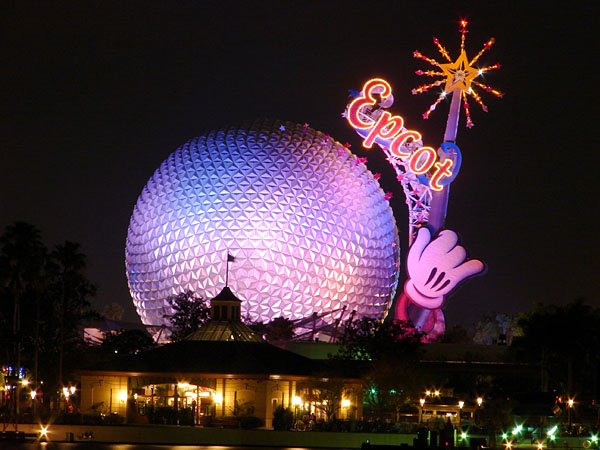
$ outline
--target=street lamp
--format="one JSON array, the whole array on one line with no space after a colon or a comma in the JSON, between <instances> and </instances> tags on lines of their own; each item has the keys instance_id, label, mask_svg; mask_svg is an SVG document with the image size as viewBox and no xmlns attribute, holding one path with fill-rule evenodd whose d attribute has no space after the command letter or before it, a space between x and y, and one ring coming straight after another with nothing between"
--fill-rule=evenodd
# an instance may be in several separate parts
<instances>
[{"instance_id":1,"label":"street lamp","mask_svg":"<svg viewBox=\"0 0 600 450\"><path fill-rule=\"evenodd\" d=\"M479 397L476 399L478 407L481 407L482 406L483 398L481 397Z\"/></svg>"},{"instance_id":2,"label":"street lamp","mask_svg":"<svg viewBox=\"0 0 600 450\"><path fill-rule=\"evenodd\" d=\"M351 404L350 400L348 399L343 399L341 403L342 407L342 408L346 410L346 419L350 418L349 417L349 408Z\"/></svg>"},{"instance_id":3,"label":"street lamp","mask_svg":"<svg viewBox=\"0 0 600 450\"><path fill-rule=\"evenodd\" d=\"M458 419L459 427L461 424L461 415L462 409L464 405L464 401L460 400L458 403L459 408L458 417L459 421Z\"/></svg>"},{"instance_id":4,"label":"street lamp","mask_svg":"<svg viewBox=\"0 0 600 450\"><path fill-rule=\"evenodd\" d=\"M419 401L420 405L420 414L419 423L422 423L423 419L423 408L425 403L425 399L423 398L422 397Z\"/></svg>"},{"instance_id":5,"label":"street lamp","mask_svg":"<svg viewBox=\"0 0 600 450\"><path fill-rule=\"evenodd\" d=\"M573 399L569 399L567 403L568 405L568 411L569 433L571 432L572 426L572 411L574 403L574 401Z\"/></svg>"}]
</instances>

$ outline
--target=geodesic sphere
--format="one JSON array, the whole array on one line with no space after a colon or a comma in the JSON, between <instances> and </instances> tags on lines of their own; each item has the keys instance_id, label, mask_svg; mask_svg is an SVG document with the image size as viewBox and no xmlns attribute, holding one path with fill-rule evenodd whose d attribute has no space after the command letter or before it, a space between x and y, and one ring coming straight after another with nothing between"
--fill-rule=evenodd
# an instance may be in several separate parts
<instances>
[{"instance_id":1,"label":"geodesic sphere","mask_svg":"<svg viewBox=\"0 0 600 450\"><path fill-rule=\"evenodd\" d=\"M189 289L207 300L217 295L225 285L228 253L236 259L229 263L228 286L242 301L242 316L265 322L277 317L300 319L314 314L336 312L325 317L330 323L339 318L345 306L345 320L356 310L355 319L364 316L384 318L397 287L399 260L398 236L392 211L376 179L349 150L326 135L302 125L267 120L210 132L193 139L171 154L149 180L138 200L131 218L126 245L126 270L133 302L145 325L167 325L164 314L173 314L167 299Z\"/></svg>"}]
</instances>

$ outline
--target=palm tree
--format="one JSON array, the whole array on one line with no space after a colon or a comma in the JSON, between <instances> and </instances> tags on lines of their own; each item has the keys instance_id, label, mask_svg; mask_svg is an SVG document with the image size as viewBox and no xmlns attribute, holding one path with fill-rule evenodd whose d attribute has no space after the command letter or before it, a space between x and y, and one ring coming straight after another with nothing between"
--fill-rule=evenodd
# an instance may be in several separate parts
<instances>
[{"instance_id":1,"label":"palm tree","mask_svg":"<svg viewBox=\"0 0 600 450\"><path fill-rule=\"evenodd\" d=\"M21 354L23 343L21 314L23 307L22 302L32 298L35 299L36 315L39 319L39 309L40 293L43 282L43 270L46 258L46 249L41 240L41 232L34 226L24 222L18 222L7 227L5 232L0 238L0 278L1 286L12 299L12 334L11 339L15 346L13 357L17 371L21 368ZM17 392L15 404L15 414L19 415L19 391L20 383L17 383ZM39 321L35 321L35 338L39 337ZM34 366L34 378L37 378L37 350Z\"/></svg>"},{"instance_id":2,"label":"palm tree","mask_svg":"<svg viewBox=\"0 0 600 450\"><path fill-rule=\"evenodd\" d=\"M65 348L65 344L76 344L82 339L76 327L81 320L92 315L88 298L95 294L95 286L85 277L84 273L86 266L86 257L80 250L80 244L67 241L63 245L57 245L50 255L50 261L49 268L51 276L51 283L49 289L53 296L54 312L58 326L56 330L58 334L57 343L59 357L58 366L58 384L63 385L63 371Z\"/></svg>"}]
</instances>

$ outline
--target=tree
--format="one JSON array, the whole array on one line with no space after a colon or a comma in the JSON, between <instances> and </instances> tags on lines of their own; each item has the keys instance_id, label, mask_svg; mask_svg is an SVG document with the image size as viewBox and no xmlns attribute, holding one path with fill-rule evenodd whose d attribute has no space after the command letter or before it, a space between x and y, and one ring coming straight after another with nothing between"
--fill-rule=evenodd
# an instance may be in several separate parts
<instances>
[{"instance_id":1,"label":"tree","mask_svg":"<svg viewBox=\"0 0 600 450\"><path fill-rule=\"evenodd\" d=\"M65 357L71 362L76 361L83 346L83 337L79 325L84 318L93 316L88 297L94 294L95 288L84 275L86 257L80 251L79 245L69 242L57 247L50 254L41 241L41 232L34 226L21 221L7 227L0 239L0 296L4 301L0 306L0 332L4 341L10 344L2 348L11 349L4 356L15 367L32 368L33 376L29 384L37 389L42 379L51 393L61 387Z\"/></svg>"},{"instance_id":2,"label":"tree","mask_svg":"<svg viewBox=\"0 0 600 450\"><path fill-rule=\"evenodd\" d=\"M129 355L133 355L151 349L157 345L150 335L144 331L135 329L129 330L122 329L114 333L109 332L104 334L104 338L100 346L103 351L110 354Z\"/></svg>"},{"instance_id":3,"label":"tree","mask_svg":"<svg viewBox=\"0 0 600 450\"><path fill-rule=\"evenodd\" d=\"M289 319L282 317L278 317L266 323L257 322L249 324L249 327L254 331L258 333L262 336L269 342L274 342L289 341L295 336L294 327L294 323Z\"/></svg>"},{"instance_id":4,"label":"tree","mask_svg":"<svg viewBox=\"0 0 600 450\"><path fill-rule=\"evenodd\" d=\"M600 308L592 307L584 303L581 298L565 305L547 305L537 304L532 311L526 314L518 321L523 331L523 336L514 340L513 347L520 359L527 362L535 362L540 370L540 392L549 392L554 389L571 398L576 394L579 400L596 400L598 392L598 369L600 362Z\"/></svg>"},{"instance_id":5,"label":"tree","mask_svg":"<svg viewBox=\"0 0 600 450\"><path fill-rule=\"evenodd\" d=\"M176 342L181 340L192 333L197 330L209 320L210 316L210 309L207 305L205 299L198 297L191 291L186 291L173 297L169 297L167 300L173 312L172 314L166 314L163 316L170 321L171 327L171 340Z\"/></svg>"},{"instance_id":6,"label":"tree","mask_svg":"<svg viewBox=\"0 0 600 450\"><path fill-rule=\"evenodd\" d=\"M419 360L422 333L415 329L410 322L399 321L393 322L381 322L374 319L364 318L348 327L345 334L342 348L336 357L347 360L361 360L366 362L368 367L363 377L364 404L376 416L392 415L396 420L401 409L410 402L416 400L423 387L424 375L420 373Z\"/></svg>"},{"instance_id":7,"label":"tree","mask_svg":"<svg viewBox=\"0 0 600 450\"><path fill-rule=\"evenodd\" d=\"M65 349L74 350L79 346L83 345L83 334L78 326L82 320L98 316L91 308L89 298L95 294L96 288L86 277L84 273L86 268L86 256L80 250L80 245L66 240L64 244L56 246L50 254L49 265L50 282L48 289L51 294L54 313L53 317L56 332L54 336L58 353L58 379L56 380L60 387L64 381L63 368L64 370Z\"/></svg>"},{"instance_id":8,"label":"tree","mask_svg":"<svg viewBox=\"0 0 600 450\"><path fill-rule=\"evenodd\" d=\"M304 401L313 404L315 408L321 410L326 416L328 421L336 419L339 410L340 410L342 399L350 397L354 392L351 386L348 386L346 380L339 378L318 378L303 382L298 382L297 387L297 391L302 393L302 397Z\"/></svg>"}]
</instances>

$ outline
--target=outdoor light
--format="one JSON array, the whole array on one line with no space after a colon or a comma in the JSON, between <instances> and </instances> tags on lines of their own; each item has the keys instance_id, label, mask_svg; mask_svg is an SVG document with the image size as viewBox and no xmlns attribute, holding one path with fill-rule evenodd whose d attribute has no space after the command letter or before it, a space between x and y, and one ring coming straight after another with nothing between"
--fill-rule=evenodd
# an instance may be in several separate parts
<instances>
[{"instance_id":1,"label":"outdoor light","mask_svg":"<svg viewBox=\"0 0 600 450\"><path fill-rule=\"evenodd\" d=\"M48 426L44 427L45 426L41 426L40 431L40 442L44 442L46 441L48 436Z\"/></svg>"},{"instance_id":2,"label":"outdoor light","mask_svg":"<svg viewBox=\"0 0 600 450\"><path fill-rule=\"evenodd\" d=\"M522 425L519 425L517 426L513 429L512 434L515 435L521 432L523 427Z\"/></svg>"},{"instance_id":3,"label":"outdoor light","mask_svg":"<svg viewBox=\"0 0 600 450\"><path fill-rule=\"evenodd\" d=\"M67 387L63 387L62 392L63 390L63 395L64 395L66 399L68 399L70 395L69 389Z\"/></svg>"},{"instance_id":4,"label":"outdoor light","mask_svg":"<svg viewBox=\"0 0 600 450\"><path fill-rule=\"evenodd\" d=\"M569 399L567 403L568 403L568 407L570 408L573 408L574 402L574 400L573 399Z\"/></svg>"},{"instance_id":5,"label":"outdoor light","mask_svg":"<svg viewBox=\"0 0 600 450\"><path fill-rule=\"evenodd\" d=\"M592 435L590 439L593 443L597 443L598 441L598 436L596 435Z\"/></svg>"},{"instance_id":6,"label":"outdoor light","mask_svg":"<svg viewBox=\"0 0 600 450\"><path fill-rule=\"evenodd\" d=\"M128 395L126 390L121 390L118 395L118 399L122 402L124 402L128 399L127 398Z\"/></svg>"},{"instance_id":7,"label":"outdoor light","mask_svg":"<svg viewBox=\"0 0 600 450\"><path fill-rule=\"evenodd\" d=\"M341 403L343 408L347 408L350 407L351 404L350 400L346 399L343 399Z\"/></svg>"},{"instance_id":8,"label":"outdoor light","mask_svg":"<svg viewBox=\"0 0 600 450\"><path fill-rule=\"evenodd\" d=\"M27 386L29 384L29 380L25 379L24 378L21 382L23 386Z\"/></svg>"},{"instance_id":9,"label":"outdoor light","mask_svg":"<svg viewBox=\"0 0 600 450\"><path fill-rule=\"evenodd\" d=\"M539 442L537 444L537 449L539 450L543 450L543 443Z\"/></svg>"},{"instance_id":10,"label":"outdoor light","mask_svg":"<svg viewBox=\"0 0 600 450\"><path fill-rule=\"evenodd\" d=\"M431 391L429 390L428 390L425 392L426 396L430 396L431 395Z\"/></svg>"},{"instance_id":11,"label":"outdoor light","mask_svg":"<svg viewBox=\"0 0 600 450\"><path fill-rule=\"evenodd\" d=\"M558 427L556 425L551 428L551 429L547 431L547 435L552 438L557 430Z\"/></svg>"},{"instance_id":12,"label":"outdoor light","mask_svg":"<svg viewBox=\"0 0 600 450\"><path fill-rule=\"evenodd\" d=\"M507 440L508 438L508 434L506 433L502 433L502 438L503 440Z\"/></svg>"},{"instance_id":13,"label":"outdoor light","mask_svg":"<svg viewBox=\"0 0 600 450\"><path fill-rule=\"evenodd\" d=\"M72 386L69 388L71 395L74 395L76 391L76 387L74 386Z\"/></svg>"},{"instance_id":14,"label":"outdoor light","mask_svg":"<svg viewBox=\"0 0 600 450\"><path fill-rule=\"evenodd\" d=\"M440 391L438 390L437 389L434 393L435 396L439 397L440 395Z\"/></svg>"},{"instance_id":15,"label":"outdoor light","mask_svg":"<svg viewBox=\"0 0 600 450\"><path fill-rule=\"evenodd\" d=\"M462 400L458 402L459 408L462 409L464 405L464 400L463 402Z\"/></svg>"},{"instance_id":16,"label":"outdoor light","mask_svg":"<svg viewBox=\"0 0 600 450\"><path fill-rule=\"evenodd\" d=\"M299 405L301 402L301 398L297 396L293 396L292 401L292 405L295 406ZM343 402L342 400L342 404L343 406Z\"/></svg>"},{"instance_id":17,"label":"outdoor light","mask_svg":"<svg viewBox=\"0 0 600 450\"><path fill-rule=\"evenodd\" d=\"M134 399L137 400L138 399L138 395L136 392L134 395Z\"/></svg>"},{"instance_id":18,"label":"outdoor light","mask_svg":"<svg viewBox=\"0 0 600 450\"><path fill-rule=\"evenodd\" d=\"M509 441L505 443L507 449L513 448L512 447L512 443Z\"/></svg>"},{"instance_id":19,"label":"outdoor light","mask_svg":"<svg viewBox=\"0 0 600 450\"><path fill-rule=\"evenodd\" d=\"M423 398L422 397L419 401L419 402L421 406L422 407L423 407L425 403L425 399Z\"/></svg>"},{"instance_id":20,"label":"outdoor light","mask_svg":"<svg viewBox=\"0 0 600 450\"><path fill-rule=\"evenodd\" d=\"M36 396L36 392L35 390L31 390L30 395L31 399L34 400Z\"/></svg>"},{"instance_id":21,"label":"outdoor light","mask_svg":"<svg viewBox=\"0 0 600 450\"><path fill-rule=\"evenodd\" d=\"M478 397L476 400L479 407L481 407L483 400L483 398L482 397Z\"/></svg>"},{"instance_id":22,"label":"outdoor light","mask_svg":"<svg viewBox=\"0 0 600 450\"><path fill-rule=\"evenodd\" d=\"M223 395L221 393L217 393L214 395L214 399L215 403L220 404L222 404L223 400Z\"/></svg>"},{"instance_id":23,"label":"outdoor light","mask_svg":"<svg viewBox=\"0 0 600 450\"><path fill-rule=\"evenodd\" d=\"M466 432L462 431L464 432L461 432L461 438L462 440L466 440L468 436Z\"/></svg>"}]
</instances>

